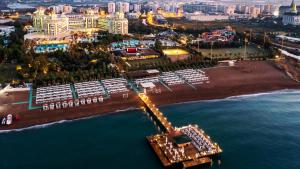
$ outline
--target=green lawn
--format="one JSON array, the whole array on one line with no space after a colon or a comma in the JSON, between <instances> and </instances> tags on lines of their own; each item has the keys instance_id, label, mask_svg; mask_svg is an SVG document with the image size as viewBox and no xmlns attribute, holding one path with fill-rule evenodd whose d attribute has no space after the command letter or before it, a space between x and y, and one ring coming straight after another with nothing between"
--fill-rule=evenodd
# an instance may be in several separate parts
<instances>
[{"instance_id":1,"label":"green lawn","mask_svg":"<svg viewBox=\"0 0 300 169\"><path fill-rule=\"evenodd\" d=\"M144 64L142 65L153 64L160 62L165 62L166 60L166 58L164 57L158 57L160 58L150 59L139 60L127 61L127 62L133 66Z\"/></svg>"},{"instance_id":2,"label":"green lawn","mask_svg":"<svg viewBox=\"0 0 300 169\"><path fill-rule=\"evenodd\" d=\"M245 48L243 47L239 48L229 48L213 49L212 52L212 56L215 58L234 58L243 57L244 55ZM247 57L265 57L269 55L269 53L263 49L261 48L259 48L253 45L249 46L247 46ZM200 47L199 51L203 54L202 55L206 57L210 57L211 55L211 50L209 49L201 49Z\"/></svg>"}]
</instances>

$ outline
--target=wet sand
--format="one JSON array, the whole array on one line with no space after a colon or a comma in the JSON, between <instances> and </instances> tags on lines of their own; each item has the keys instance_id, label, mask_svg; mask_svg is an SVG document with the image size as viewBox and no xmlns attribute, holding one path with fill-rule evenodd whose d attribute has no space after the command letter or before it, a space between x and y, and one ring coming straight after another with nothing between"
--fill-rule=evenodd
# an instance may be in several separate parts
<instances>
[{"instance_id":1,"label":"wet sand","mask_svg":"<svg viewBox=\"0 0 300 169\"><path fill-rule=\"evenodd\" d=\"M162 105L185 102L201 100L220 99L232 96L265 92L286 89L300 89L300 84L289 78L285 73L278 69L271 63L264 61L245 61L243 62L239 62L235 67L221 67L206 69L204 70L210 79L210 83L208 83L197 85L193 88L187 84L174 86L171 86L172 91L167 90L163 85L158 85L160 93L154 92L148 92L148 96L152 99L155 104ZM0 115L5 112L18 113L20 117L20 121L15 121L13 125L7 126L1 126L0 130L29 127L30 126L64 120L69 120L105 114L121 110L132 108L139 108L142 104L134 92L129 92L129 98L123 100L122 95L115 95L101 103L94 104L71 108L51 111L34 110L30 111L27 108L29 104L23 104L13 105L10 103L26 101L28 100L28 92L20 92L16 93L10 93L9 96L4 96L0 97Z\"/></svg>"}]
</instances>

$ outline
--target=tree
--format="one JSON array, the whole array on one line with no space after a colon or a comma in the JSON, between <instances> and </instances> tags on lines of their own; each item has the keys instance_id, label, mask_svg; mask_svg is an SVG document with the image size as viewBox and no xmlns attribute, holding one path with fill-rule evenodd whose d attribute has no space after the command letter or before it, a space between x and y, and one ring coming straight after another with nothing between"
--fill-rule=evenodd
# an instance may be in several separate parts
<instances>
[{"instance_id":1,"label":"tree","mask_svg":"<svg viewBox=\"0 0 300 169\"><path fill-rule=\"evenodd\" d=\"M156 50L161 52L162 50L162 44L160 40L156 40L155 43L155 48Z\"/></svg>"}]
</instances>

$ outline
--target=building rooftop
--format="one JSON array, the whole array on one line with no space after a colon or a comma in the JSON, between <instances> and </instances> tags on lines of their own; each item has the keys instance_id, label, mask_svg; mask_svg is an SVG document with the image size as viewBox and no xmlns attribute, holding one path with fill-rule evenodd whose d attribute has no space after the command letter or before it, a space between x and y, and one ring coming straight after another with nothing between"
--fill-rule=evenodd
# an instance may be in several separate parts
<instances>
[{"instance_id":1,"label":"building rooftop","mask_svg":"<svg viewBox=\"0 0 300 169\"><path fill-rule=\"evenodd\" d=\"M296 13L290 12L285 12L284 15L296 16L300 16L300 12Z\"/></svg>"}]
</instances>

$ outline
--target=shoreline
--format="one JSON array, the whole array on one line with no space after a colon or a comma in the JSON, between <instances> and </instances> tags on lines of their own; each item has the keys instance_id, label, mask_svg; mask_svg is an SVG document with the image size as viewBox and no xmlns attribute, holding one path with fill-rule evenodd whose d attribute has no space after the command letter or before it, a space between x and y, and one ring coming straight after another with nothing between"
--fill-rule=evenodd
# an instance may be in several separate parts
<instances>
[{"instance_id":1,"label":"shoreline","mask_svg":"<svg viewBox=\"0 0 300 169\"><path fill-rule=\"evenodd\" d=\"M114 111L101 114L97 114L92 116L83 117L81 118L56 121L48 123L38 124L35 125L22 128L15 128L4 130L0 130L0 134L5 133L15 132L19 132L27 130L38 129L44 128L55 125L65 123L70 123L82 120L86 120L105 116L110 116L116 114L133 111L136 110L140 110L140 108L134 107L129 108L131 107L123 109ZM244 98L254 97L267 95L278 94L293 93L297 92L300 93L300 89L279 89L281 90L277 90L262 92L258 93L244 94L215 99L202 100L198 100L183 102L173 103L160 105L159 107L164 107L180 105L196 103L207 102L215 102L228 100L232 100L236 99L236 100Z\"/></svg>"},{"instance_id":2,"label":"shoreline","mask_svg":"<svg viewBox=\"0 0 300 169\"><path fill-rule=\"evenodd\" d=\"M160 94L149 91L147 94L152 101L158 106L164 106L197 102L222 100L250 95L254 95L267 93L272 93L280 91L287 91L300 89L300 84L292 80L282 71L276 68L272 63L264 61L244 61L233 67L219 67L205 70L206 74L210 77L210 83L198 85L193 88L187 85L182 85L171 87L173 91L169 91L162 85L158 86L161 90ZM57 110L48 111L36 110L27 110L27 104L14 105L11 103L23 101L28 97L28 93L13 93L8 96L0 96L0 112L14 112L19 113L21 119L9 126L0 126L0 133L4 131L19 130L36 126L42 126L48 124L90 118L138 109L142 104L136 93L130 90L128 99L123 99L121 95L116 95L100 104L83 105L83 106ZM7 102L10 106L6 106Z\"/></svg>"},{"instance_id":3,"label":"shoreline","mask_svg":"<svg viewBox=\"0 0 300 169\"><path fill-rule=\"evenodd\" d=\"M269 91L254 93L244 94L231 96L223 98L210 99L204 100L197 100L182 102L173 103L160 105L159 107L164 107L176 105L189 104L195 103L208 102L214 102L230 100L238 100L243 98L247 98L260 96L276 94L297 93L296 92L300 93L300 88L298 89L282 89Z\"/></svg>"},{"instance_id":4,"label":"shoreline","mask_svg":"<svg viewBox=\"0 0 300 169\"><path fill-rule=\"evenodd\" d=\"M48 123L40 124L35 125L22 128L16 128L4 130L0 130L0 134L4 133L15 132L19 132L27 130L38 129L44 128L55 125L65 123L70 123L82 120L87 120L100 117L114 115L114 114L118 114L124 112L128 112L136 110L140 110L141 109L137 108L131 107L133 108L128 108L121 110L117 110L117 111L105 113L91 116L84 117L75 119L65 120L56 121Z\"/></svg>"}]
</instances>

